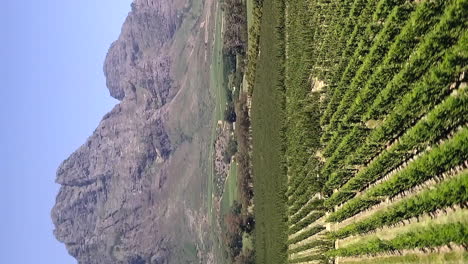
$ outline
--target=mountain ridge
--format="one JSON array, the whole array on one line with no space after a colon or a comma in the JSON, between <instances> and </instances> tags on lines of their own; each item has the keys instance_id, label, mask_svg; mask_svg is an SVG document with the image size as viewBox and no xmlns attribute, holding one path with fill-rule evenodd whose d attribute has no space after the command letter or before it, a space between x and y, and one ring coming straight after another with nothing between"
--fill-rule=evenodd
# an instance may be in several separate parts
<instances>
[{"instance_id":1,"label":"mountain ridge","mask_svg":"<svg viewBox=\"0 0 468 264\"><path fill-rule=\"evenodd\" d=\"M102 120L94 132L83 145L61 164L57 171L57 182L61 187L51 214L55 227L54 234L58 240L65 244L70 254L81 263L127 263L134 264L151 263L155 264L172 263L182 260L210 259L209 248L204 237L206 222L202 203L187 203L188 199L177 194L192 189L190 182L200 181L205 173L203 155L188 157L191 152L206 146L208 141L204 135L209 133L209 126L198 125L182 129L176 120L209 120L213 110L209 92L201 90L204 86L199 83L193 87L186 87L187 83L179 79L181 73L177 72L175 59L186 62L185 49L176 58L178 43L186 43L188 38L204 36L205 30L198 29L186 35L176 36L179 29L186 23L200 23L198 18L192 21L193 15L187 16L183 13L191 9L194 1L178 0L169 3L161 0L136 0L123 26L119 39L111 45L104 63L104 70L110 95L120 101ZM187 104L185 100L191 100L207 107L199 107L188 113L182 106ZM201 75L206 73L201 59L186 64L197 64ZM193 167L192 171L184 171L177 167L184 161L188 168ZM195 254L185 252L184 245L196 248ZM203 12L212 12L212 6L202 3ZM189 95L174 97L182 88ZM199 91L199 95L191 98L192 91ZM196 227L197 222L203 223Z\"/></svg>"}]
</instances>

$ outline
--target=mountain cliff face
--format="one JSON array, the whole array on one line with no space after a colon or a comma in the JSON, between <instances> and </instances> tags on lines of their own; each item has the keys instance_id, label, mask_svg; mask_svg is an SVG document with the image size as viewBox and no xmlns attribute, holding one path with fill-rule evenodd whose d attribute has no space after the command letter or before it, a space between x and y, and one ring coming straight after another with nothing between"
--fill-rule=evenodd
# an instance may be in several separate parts
<instances>
[{"instance_id":1,"label":"mountain cliff face","mask_svg":"<svg viewBox=\"0 0 468 264\"><path fill-rule=\"evenodd\" d=\"M119 39L111 45L105 62L104 69L110 94L120 101L102 120L92 136L59 167L56 180L61 186L52 214L57 239L65 244L70 254L81 263L88 264L124 263L137 264L150 263L154 264L190 262L211 263L210 245L206 244L205 233L208 227L203 192L206 192L207 150L209 146L210 121L213 103L205 82L208 77L206 58L207 48L203 45L194 44L205 38L206 31L199 26L203 16L212 12L212 4L194 0L135 0L124 24ZM201 12L192 11L198 6ZM188 28L192 31L178 32ZM188 56L195 52L193 57Z\"/></svg>"}]
</instances>

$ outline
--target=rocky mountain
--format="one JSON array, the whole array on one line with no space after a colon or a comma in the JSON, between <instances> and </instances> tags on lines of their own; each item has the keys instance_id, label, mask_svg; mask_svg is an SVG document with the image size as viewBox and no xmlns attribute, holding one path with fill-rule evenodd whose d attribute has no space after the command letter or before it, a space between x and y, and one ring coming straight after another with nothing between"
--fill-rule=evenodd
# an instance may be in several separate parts
<instances>
[{"instance_id":1,"label":"rocky mountain","mask_svg":"<svg viewBox=\"0 0 468 264\"><path fill-rule=\"evenodd\" d=\"M135 0L124 24L119 39L110 46L104 65L104 71L111 96L121 101L103 119L88 140L58 167L56 182L61 185L52 214L56 238L65 244L70 254L83 264L127 263L132 264L194 263L211 263L213 258L206 235L208 229L206 203L206 180L211 119L213 108L212 97L207 87L209 78L209 46L205 46L205 39L212 26L206 19L214 9L211 1L193 0Z\"/></svg>"}]
</instances>

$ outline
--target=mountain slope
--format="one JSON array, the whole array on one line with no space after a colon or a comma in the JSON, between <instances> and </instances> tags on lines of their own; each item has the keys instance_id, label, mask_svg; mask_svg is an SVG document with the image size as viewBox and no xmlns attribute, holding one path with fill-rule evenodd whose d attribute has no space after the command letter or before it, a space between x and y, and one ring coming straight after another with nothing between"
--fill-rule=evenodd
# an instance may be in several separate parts
<instances>
[{"instance_id":1,"label":"mountain slope","mask_svg":"<svg viewBox=\"0 0 468 264\"><path fill-rule=\"evenodd\" d=\"M110 94L120 101L102 120L97 128L84 144L61 164L57 172L57 181L61 186L52 214L57 239L65 244L70 254L81 263L171 263L194 262L209 263L213 261L212 246L206 237L208 226L205 198L207 192L205 183L208 169L211 123L214 107L213 97L208 90L210 45L205 45L205 38L215 25L202 20L214 11L211 1L193 0L164 1L160 0L136 0L124 24L119 38L110 48L105 62L104 69Z\"/></svg>"}]
</instances>

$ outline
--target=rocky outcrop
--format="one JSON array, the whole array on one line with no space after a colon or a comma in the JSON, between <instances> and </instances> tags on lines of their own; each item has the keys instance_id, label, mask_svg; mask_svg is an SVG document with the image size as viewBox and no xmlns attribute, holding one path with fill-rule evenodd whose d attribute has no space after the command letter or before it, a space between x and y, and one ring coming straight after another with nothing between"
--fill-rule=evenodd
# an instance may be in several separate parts
<instances>
[{"instance_id":1,"label":"rocky outcrop","mask_svg":"<svg viewBox=\"0 0 468 264\"><path fill-rule=\"evenodd\" d=\"M124 24L119 39L110 47L105 63L104 70L110 94L121 101L110 113L106 114L92 136L77 150L61 164L57 172L57 181L61 186L52 214L57 239L65 244L70 254L83 264L105 264L110 263L151 264L175 263L179 261L179 240L183 238L182 245L193 244L200 250L200 238L196 237L192 223L185 224L187 207L185 200L176 196L188 182L194 181L192 173L181 173L175 169L182 162L192 163L184 157L196 147L200 148L201 141L190 141L186 138L202 138L197 135L206 132L198 129L190 135L180 134L172 121L178 115L177 110L183 102L172 102L183 85L174 78L174 52L175 34L183 22L182 7L188 7L190 3L182 0L169 1L163 0L136 0ZM195 166L192 171L199 175L201 169ZM194 111L194 116L203 116L201 112ZM194 160L193 164L202 163L198 160Z\"/></svg>"},{"instance_id":2,"label":"rocky outcrop","mask_svg":"<svg viewBox=\"0 0 468 264\"><path fill-rule=\"evenodd\" d=\"M132 4L132 12L130 12L123 26L119 40L112 44L105 61L104 70L107 80L107 84L111 95L117 99L122 100L127 95L132 93L137 89L144 89L150 92L155 99L156 106L159 107L165 104L169 98L170 94L174 94L175 91L171 91L171 80L169 72L171 62L171 58L167 54L167 44L172 38L180 22L177 15L172 6L170 1L145 1L141 0Z\"/></svg>"},{"instance_id":3,"label":"rocky outcrop","mask_svg":"<svg viewBox=\"0 0 468 264\"><path fill-rule=\"evenodd\" d=\"M139 256L135 249L141 248L140 243L149 242L153 246L153 241L144 241L144 237L158 238L161 244L164 240L156 225L147 225L148 222L158 223L159 213L165 209L161 206L155 206L159 201L158 194L153 191L163 186L163 178L160 171L164 169L164 161L170 155L171 147L161 119L143 104L138 104L136 100L125 100L109 113L86 143L62 163L57 173L57 181L62 187L57 197L57 203L53 210L53 219L56 226L55 236L66 244L71 254L84 263L113 263L117 260L124 261ZM154 255L165 248L161 248L151 252L139 252L144 256ZM147 208L155 208L150 213ZM125 251L133 253L125 256ZM119 257L119 251L124 254Z\"/></svg>"}]
</instances>

